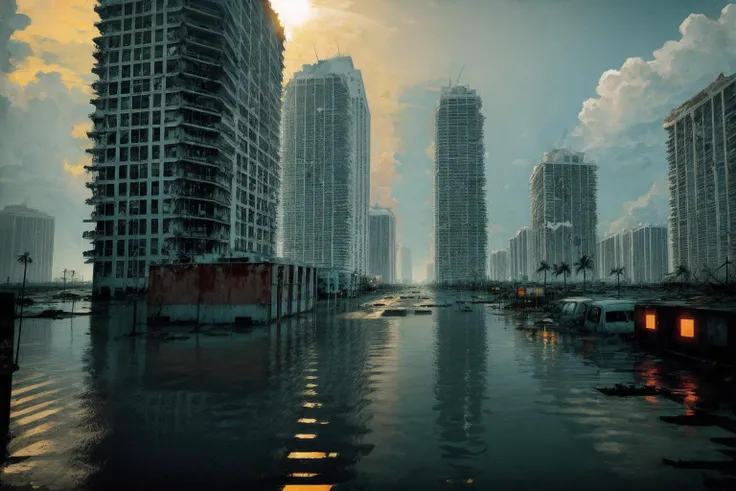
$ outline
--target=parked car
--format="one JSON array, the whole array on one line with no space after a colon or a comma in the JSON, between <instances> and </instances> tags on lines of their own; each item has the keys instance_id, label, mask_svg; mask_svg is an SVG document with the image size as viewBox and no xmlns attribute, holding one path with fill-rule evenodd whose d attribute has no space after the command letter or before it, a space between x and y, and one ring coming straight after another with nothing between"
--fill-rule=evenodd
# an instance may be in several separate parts
<instances>
[{"instance_id":1,"label":"parked car","mask_svg":"<svg viewBox=\"0 0 736 491\"><path fill-rule=\"evenodd\" d=\"M595 332L618 334L628 334L634 332L634 311L635 303L629 300L602 300L591 303L585 315L585 329Z\"/></svg>"},{"instance_id":2,"label":"parked car","mask_svg":"<svg viewBox=\"0 0 736 491\"><path fill-rule=\"evenodd\" d=\"M559 301L553 310L550 316L550 318L561 325L565 325L573 327L582 327L583 320L586 312L593 299L585 297L569 297Z\"/></svg>"}]
</instances>

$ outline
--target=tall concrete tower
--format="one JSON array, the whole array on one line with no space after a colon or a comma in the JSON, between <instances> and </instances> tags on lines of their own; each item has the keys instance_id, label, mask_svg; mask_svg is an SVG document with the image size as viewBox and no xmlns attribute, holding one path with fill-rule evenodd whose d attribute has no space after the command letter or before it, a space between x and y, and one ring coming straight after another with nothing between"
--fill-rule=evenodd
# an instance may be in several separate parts
<instances>
[{"instance_id":1,"label":"tall concrete tower","mask_svg":"<svg viewBox=\"0 0 736 491\"><path fill-rule=\"evenodd\" d=\"M467 282L486 278L487 261L487 223L485 189L484 135L483 128L485 118L481 113L482 105L480 96L468 86L443 87L437 107L435 117L434 201L435 225L435 272L438 283Z\"/></svg>"},{"instance_id":2,"label":"tall concrete tower","mask_svg":"<svg viewBox=\"0 0 736 491\"><path fill-rule=\"evenodd\" d=\"M284 39L283 31L268 0L217 0L186 0L175 2L123 0L97 3L99 37L94 37L96 62L93 71L100 77L92 86L95 92L90 166L92 196L86 202L94 208L89 220L96 230L84 233L94 247L84 255L94 264L93 289L95 294L105 296L145 286L149 264L164 261L188 261L235 252L253 252L267 257L275 255L279 175L279 135Z\"/></svg>"},{"instance_id":3,"label":"tall concrete tower","mask_svg":"<svg viewBox=\"0 0 736 491\"><path fill-rule=\"evenodd\" d=\"M283 180L282 209L283 224L282 231L284 256L293 260L328 267L345 273L363 275L368 274L368 233L370 177L370 113L360 70L356 70L350 57L343 56L304 66L287 84L283 108L283 138L282 142Z\"/></svg>"},{"instance_id":4,"label":"tall concrete tower","mask_svg":"<svg viewBox=\"0 0 736 491\"><path fill-rule=\"evenodd\" d=\"M672 262L674 266L685 265L694 273L699 275L705 269L721 279L725 278L725 268L721 267L729 257L732 261L736 256L736 74L726 77L721 74L712 84L674 111L663 123L668 135L669 186L670 192L670 219L669 230L672 243Z\"/></svg>"},{"instance_id":5,"label":"tall concrete tower","mask_svg":"<svg viewBox=\"0 0 736 491\"><path fill-rule=\"evenodd\" d=\"M584 153L561 149L556 149L545 153L541 162L534 169L530 179L532 240L535 250L532 268L536 268L542 260L547 261L550 265L565 262L571 266L584 254L594 256L597 251L597 166L593 163L585 160Z\"/></svg>"},{"instance_id":6,"label":"tall concrete tower","mask_svg":"<svg viewBox=\"0 0 736 491\"><path fill-rule=\"evenodd\" d=\"M372 276L380 276L382 284L391 284L395 283L396 262L396 223L394 213L389 209L376 206L370 209L369 238L369 271Z\"/></svg>"}]
</instances>

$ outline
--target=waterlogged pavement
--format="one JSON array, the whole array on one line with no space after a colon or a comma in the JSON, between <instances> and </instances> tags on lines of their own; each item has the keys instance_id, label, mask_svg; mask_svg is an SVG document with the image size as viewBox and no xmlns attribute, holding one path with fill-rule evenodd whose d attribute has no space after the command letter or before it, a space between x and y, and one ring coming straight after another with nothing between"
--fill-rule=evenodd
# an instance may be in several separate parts
<instances>
[{"instance_id":1,"label":"waterlogged pavement","mask_svg":"<svg viewBox=\"0 0 736 491\"><path fill-rule=\"evenodd\" d=\"M719 427L672 426L659 417L689 414L704 400L698 378L615 342L551 332L530 333L517 329L525 322L501 314L488 305L473 304L470 312L461 312L452 293L429 299L377 299L322 305L315 313L270 326L237 331L205 328L198 335L190 328L130 337L132 309L113 305L107 314L59 320L24 319L19 372L15 376L9 456L1 475L3 486L48 489L181 489L318 490L497 489L536 490L705 489L706 479L724 479L718 471L665 466L662 459L731 462L711 438L736 436ZM663 384L683 395L684 404L659 397L607 397L594 389L619 383ZM415 315L412 309L426 303L453 305L433 308L431 315ZM409 308L406 317L382 317L383 309Z\"/></svg>"}]
</instances>

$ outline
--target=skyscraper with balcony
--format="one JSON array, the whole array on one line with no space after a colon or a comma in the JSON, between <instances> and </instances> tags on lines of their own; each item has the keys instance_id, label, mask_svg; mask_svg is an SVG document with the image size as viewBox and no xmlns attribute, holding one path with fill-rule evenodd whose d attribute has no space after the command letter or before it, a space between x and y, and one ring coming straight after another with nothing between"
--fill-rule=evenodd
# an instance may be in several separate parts
<instances>
[{"instance_id":1,"label":"skyscraper with balcony","mask_svg":"<svg viewBox=\"0 0 736 491\"><path fill-rule=\"evenodd\" d=\"M534 265L538 266L541 261L547 261L550 265L565 262L571 266L583 255L595 256L597 246L597 166L593 163L585 160L584 153L563 149L557 149L544 153L541 163L535 166L530 179L531 207L531 217L534 251Z\"/></svg>"},{"instance_id":2,"label":"skyscraper with balcony","mask_svg":"<svg viewBox=\"0 0 736 491\"><path fill-rule=\"evenodd\" d=\"M0 213L0 283L19 283L23 282L24 266L17 261L17 257L28 251L33 262L27 266L26 281L30 283L52 282L55 229L55 221L53 217L45 213L30 208L24 205L12 205L4 207Z\"/></svg>"},{"instance_id":3,"label":"skyscraper with balcony","mask_svg":"<svg viewBox=\"0 0 736 491\"><path fill-rule=\"evenodd\" d=\"M725 279L725 268L721 268L727 258L733 260L736 255L736 75L725 77L722 73L712 84L671 113L665 120L663 125L668 134L667 150L669 165L670 219L669 225L672 244L673 266L685 265L693 273L698 275L705 270L721 279Z\"/></svg>"},{"instance_id":4,"label":"skyscraper with balcony","mask_svg":"<svg viewBox=\"0 0 736 491\"><path fill-rule=\"evenodd\" d=\"M376 206L370 208L369 237L369 271L372 276L380 277L381 284L395 284L396 260L397 251L396 246L396 223L394 213L389 209Z\"/></svg>"},{"instance_id":5,"label":"skyscraper with balcony","mask_svg":"<svg viewBox=\"0 0 736 491\"><path fill-rule=\"evenodd\" d=\"M484 117L481 113L482 105L480 96L470 86L455 86L442 88L435 115L434 199L435 227L435 245L434 258L437 283L468 282L485 278L487 269L487 223L485 189Z\"/></svg>"},{"instance_id":6,"label":"skyscraper with balcony","mask_svg":"<svg viewBox=\"0 0 736 491\"><path fill-rule=\"evenodd\" d=\"M94 245L85 255L94 265L93 288L95 295L109 295L145 286L149 264L164 261L186 261L247 251L268 257L275 255L278 194L280 184L279 135L284 33L268 0L144 0L99 1L94 10L100 15L93 70L100 78L93 85L95 110L91 115L93 123L89 187L93 194L86 202L94 208L90 220L96 228L84 234Z\"/></svg>"},{"instance_id":7,"label":"skyscraper with balcony","mask_svg":"<svg viewBox=\"0 0 736 491\"><path fill-rule=\"evenodd\" d=\"M341 272L360 276L368 274L368 236L370 176L370 114L361 72L356 70L350 57L342 56L303 66L287 84L284 97L282 139L283 179L282 209L281 214L283 218L282 237L284 256L293 260L331 268Z\"/></svg>"}]
</instances>

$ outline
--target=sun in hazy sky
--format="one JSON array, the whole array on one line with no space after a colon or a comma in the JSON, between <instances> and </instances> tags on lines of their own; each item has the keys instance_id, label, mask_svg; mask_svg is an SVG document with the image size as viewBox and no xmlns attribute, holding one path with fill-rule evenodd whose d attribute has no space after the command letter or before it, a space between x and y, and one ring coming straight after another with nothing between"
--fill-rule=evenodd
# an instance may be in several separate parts
<instances>
[{"instance_id":1,"label":"sun in hazy sky","mask_svg":"<svg viewBox=\"0 0 736 491\"><path fill-rule=\"evenodd\" d=\"M271 0L272 6L277 13L286 32L287 39L291 40L294 28L298 27L308 21L314 15L314 9L311 0Z\"/></svg>"}]
</instances>

